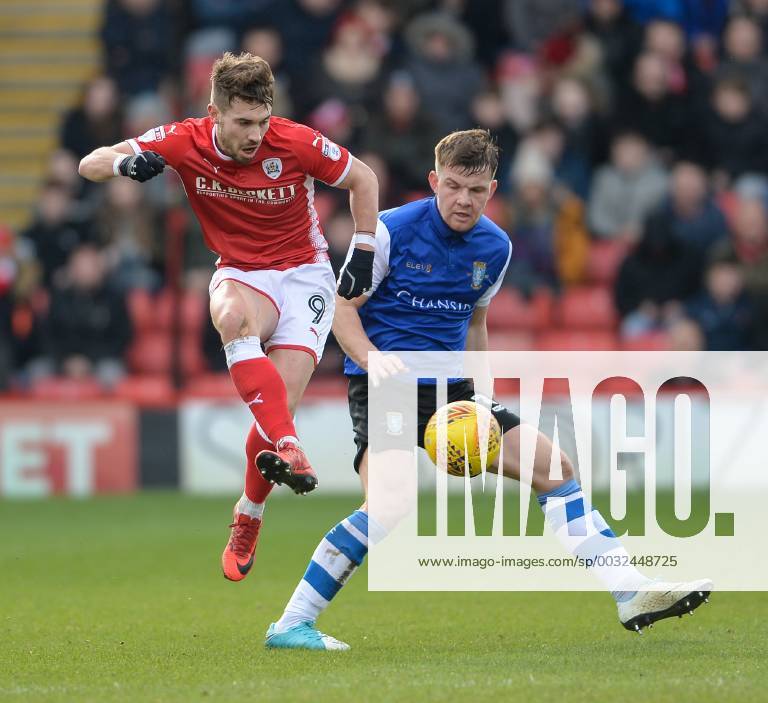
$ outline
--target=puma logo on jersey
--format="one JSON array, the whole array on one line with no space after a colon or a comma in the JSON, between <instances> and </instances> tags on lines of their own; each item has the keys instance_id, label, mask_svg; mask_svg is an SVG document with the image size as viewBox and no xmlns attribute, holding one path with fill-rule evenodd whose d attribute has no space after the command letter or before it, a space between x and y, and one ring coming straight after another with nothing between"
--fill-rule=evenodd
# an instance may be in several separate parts
<instances>
[{"instance_id":1,"label":"puma logo on jersey","mask_svg":"<svg viewBox=\"0 0 768 703\"><path fill-rule=\"evenodd\" d=\"M176 124L173 124L169 130L168 129L167 134L171 134L175 133L177 126Z\"/></svg>"}]
</instances>

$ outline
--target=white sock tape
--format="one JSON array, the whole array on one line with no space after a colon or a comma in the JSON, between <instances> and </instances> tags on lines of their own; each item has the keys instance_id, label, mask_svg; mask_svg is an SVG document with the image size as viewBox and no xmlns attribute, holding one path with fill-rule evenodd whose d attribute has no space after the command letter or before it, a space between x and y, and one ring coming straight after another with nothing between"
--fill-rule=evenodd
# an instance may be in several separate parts
<instances>
[{"instance_id":1,"label":"white sock tape","mask_svg":"<svg viewBox=\"0 0 768 703\"><path fill-rule=\"evenodd\" d=\"M116 177L122 175L119 170L119 167L122 162L128 155L122 154L115 158L113 165L113 173Z\"/></svg>"},{"instance_id":2,"label":"white sock tape","mask_svg":"<svg viewBox=\"0 0 768 703\"><path fill-rule=\"evenodd\" d=\"M228 343L224 348L228 368L231 368L234 364L248 359L259 358L265 356L261 346L260 338L256 336L249 336L235 339Z\"/></svg>"},{"instance_id":3,"label":"white sock tape","mask_svg":"<svg viewBox=\"0 0 768 703\"><path fill-rule=\"evenodd\" d=\"M354 233L354 244L366 244L375 247L375 236L371 234L367 233Z\"/></svg>"}]
</instances>

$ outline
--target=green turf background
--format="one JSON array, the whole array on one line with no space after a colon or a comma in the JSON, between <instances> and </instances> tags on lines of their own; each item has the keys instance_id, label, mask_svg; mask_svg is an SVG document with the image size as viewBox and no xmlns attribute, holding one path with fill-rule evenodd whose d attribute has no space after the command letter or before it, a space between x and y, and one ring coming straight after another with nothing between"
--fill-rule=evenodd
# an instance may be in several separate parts
<instances>
[{"instance_id":1,"label":"green turf background","mask_svg":"<svg viewBox=\"0 0 768 703\"><path fill-rule=\"evenodd\" d=\"M0 503L0 701L355 701L534 701L581 702L643 701L754 702L768 700L765 623L768 618L768 594L718 593L692 617L664 621L641 637L621 629L611 598L601 593L367 593L365 569L355 576L320 622L322 629L349 642L354 649L343 654L264 651L263 631L278 616L323 532L358 506L355 498L275 496L267 507L265 528L253 573L238 585L223 580L218 560L226 539L231 500L186 497L173 493L150 493L134 497Z\"/></svg>"}]
</instances>

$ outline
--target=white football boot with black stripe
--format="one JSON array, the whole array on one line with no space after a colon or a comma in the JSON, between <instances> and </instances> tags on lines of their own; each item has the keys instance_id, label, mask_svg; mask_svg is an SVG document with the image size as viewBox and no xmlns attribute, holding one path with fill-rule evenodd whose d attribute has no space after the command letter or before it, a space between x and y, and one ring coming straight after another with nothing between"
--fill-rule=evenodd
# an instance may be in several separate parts
<instances>
[{"instance_id":1,"label":"white football boot with black stripe","mask_svg":"<svg viewBox=\"0 0 768 703\"><path fill-rule=\"evenodd\" d=\"M712 580L702 579L697 581L672 583L666 582L653 582L653 590L637 591L634 596L624 602L618 602L618 613L620 621L626 629L642 634L642 627L652 627L656 621L675 616L681 617L687 613L693 616L693 611L707 601L713 589Z\"/></svg>"}]
</instances>

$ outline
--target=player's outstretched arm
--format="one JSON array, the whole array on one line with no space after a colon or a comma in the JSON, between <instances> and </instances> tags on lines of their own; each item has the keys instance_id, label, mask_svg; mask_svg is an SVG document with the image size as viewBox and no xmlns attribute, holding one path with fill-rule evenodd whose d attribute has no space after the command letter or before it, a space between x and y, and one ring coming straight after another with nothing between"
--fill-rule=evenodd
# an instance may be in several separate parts
<instances>
[{"instance_id":1,"label":"player's outstretched arm","mask_svg":"<svg viewBox=\"0 0 768 703\"><path fill-rule=\"evenodd\" d=\"M476 306L473 312L468 328L465 346L465 351L488 351L487 315L488 307Z\"/></svg>"},{"instance_id":2,"label":"player's outstretched arm","mask_svg":"<svg viewBox=\"0 0 768 703\"><path fill-rule=\"evenodd\" d=\"M166 165L164 158L155 152L145 151L137 155L126 141L112 146L99 147L81 160L78 170L80 175L89 180L96 182L102 182L116 176L126 176L141 182L148 180L161 173Z\"/></svg>"},{"instance_id":3,"label":"player's outstretched arm","mask_svg":"<svg viewBox=\"0 0 768 703\"><path fill-rule=\"evenodd\" d=\"M355 299L347 300L337 296L333 325L333 333L342 349L358 366L367 372L374 386L378 386L381 380L407 370L401 359L394 354L377 355L377 363L375 367L369 366L367 353L379 351L370 340L363 327L358 310L367 301L367 296L361 296Z\"/></svg>"},{"instance_id":4,"label":"player's outstretched arm","mask_svg":"<svg viewBox=\"0 0 768 703\"><path fill-rule=\"evenodd\" d=\"M369 338L363 327L358 310L367 300L367 296L362 295L357 298L349 300L336 296L336 305L332 327L333 333L344 353L361 368L367 371L367 356L369 351L378 351Z\"/></svg>"},{"instance_id":5,"label":"player's outstretched arm","mask_svg":"<svg viewBox=\"0 0 768 703\"><path fill-rule=\"evenodd\" d=\"M378 184L377 177L369 167L352 156L352 163L349 173L338 186L350 190L350 210L355 223L355 247L351 257L341 272L337 290L339 295L348 301L358 297L371 288L374 253L374 241L378 211Z\"/></svg>"},{"instance_id":6,"label":"player's outstretched arm","mask_svg":"<svg viewBox=\"0 0 768 703\"><path fill-rule=\"evenodd\" d=\"M465 345L465 352L488 352L487 314L488 306L476 306L469 323ZM493 379L487 354L469 354L465 359L465 370L467 376L473 378L476 391L488 396L492 396Z\"/></svg>"}]
</instances>

